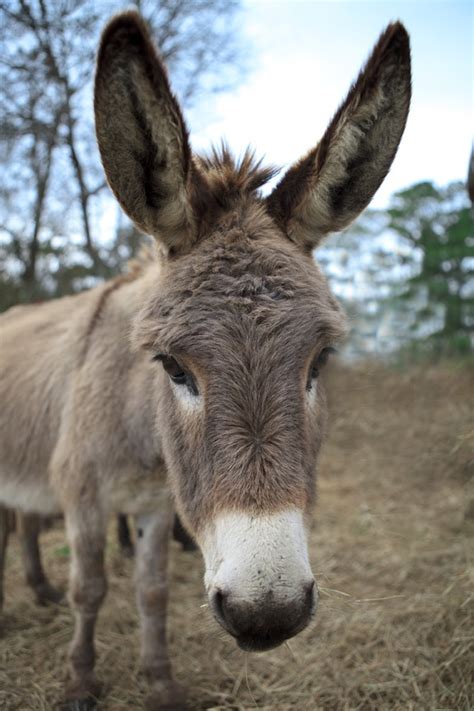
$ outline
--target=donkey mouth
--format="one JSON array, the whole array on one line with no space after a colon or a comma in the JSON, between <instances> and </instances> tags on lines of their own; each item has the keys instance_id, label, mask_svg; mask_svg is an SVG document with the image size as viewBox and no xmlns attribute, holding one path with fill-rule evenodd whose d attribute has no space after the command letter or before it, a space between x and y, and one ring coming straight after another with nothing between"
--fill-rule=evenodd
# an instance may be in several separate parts
<instances>
[{"instance_id":1,"label":"donkey mouth","mask_svg":"<svg viewBox=\"0 0 474 711\"><path fill-rule=\"evenodd\" d=\"M236 640L238 647L244 651L253 652L263 652L280 646L286 639L293 635L282 633L279 629L276 633L264 632L251 633L247 631L243 633L238 631L235 626L231 623L223 613L222 597L219 592L214 599L214 617L225 630L231 636Z\"/></svg>"},{"instance_id":2,"label":"donkey mouth","mask_svg":"<svg viewBox=\"0 0 474 711\"><path fill-rule=\"evenodd\" d=\"M273 605L268 604L264 607L257 607L234 600L228 593L216 589L211 598L212 610L217 621L236 641L239 648L249 652L264 652L279 646L305 629L313 617L317 606L314 581L306 586L305 596L297 604Z\"/></svg>"},{"instance_id":3,"label":"donkey mouth","mask_svg":"<svg viewBox=\"0 0 474 711\"><path fill-rule=\"evenodd\" d=\"M314 613L314 608L310 614L297 625L290 628L286 627L278 627L272 630L267 630L252 634L250 633L237 635L233 635L240 649L249 652L265 652L278 647L291 638L295 636L305 629L312 618Z\"/></svg>"},{"instance_id":4,"label":"donkey mouth","mask_svg":"<svg viewBox=\"0 0 474 711\"><path fill-rule=\"evenodd\" d=\"M244 651L257 653L260 652L265 652L278 647L288 638L288 636L275 638L267 637L236 637L236 641L239 648Z\"/></svg>"}]
</instances>

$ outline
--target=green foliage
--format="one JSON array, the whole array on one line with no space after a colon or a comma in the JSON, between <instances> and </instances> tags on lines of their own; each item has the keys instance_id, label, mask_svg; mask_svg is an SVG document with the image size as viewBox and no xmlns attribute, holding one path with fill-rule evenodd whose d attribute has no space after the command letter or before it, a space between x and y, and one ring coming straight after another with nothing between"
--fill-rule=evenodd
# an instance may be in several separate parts
<instances>
[{"instance_id":1,"label":"green foliage","mask_svg":"<svg viewBox=\"0 0 474 711\"><path fill-rule=\"evenodd\" d=\"M471 351L474 322L474 227L473 210L468 200L464 184L457 181L439 189L429 182L421 182L395 194L388 212L388 228L396 233L413 248L413 259L419 259L419 266L400 288L395 300L409 317L412 336L418 350L425 351L435 356L450 354L465 354Z\"/></svg>"},{"instance_id":2,"label":"green foliage","mask_svg":"<svg viewBox=\"0 0 474 711\"><path fill-rule=\"evenodd\" d=\"M317 257L349 315L352 331L348 346L349 354L356 357L371 355L397 357L407 360L436 359L444 356L467 357L472 353L474 318L474 228L473 213L465 185L458 181L439 188L427 181L409 187L395 194L387 210L367 210L349 230L333 238L317 253Z\"/></svg>"}]
</instances>

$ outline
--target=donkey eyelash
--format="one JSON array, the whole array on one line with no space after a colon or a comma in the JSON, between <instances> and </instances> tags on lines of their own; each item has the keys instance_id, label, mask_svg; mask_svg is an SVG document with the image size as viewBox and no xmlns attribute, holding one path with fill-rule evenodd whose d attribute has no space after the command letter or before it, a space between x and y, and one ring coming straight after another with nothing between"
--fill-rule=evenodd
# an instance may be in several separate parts
<instances>
[{"instance_id":1,"label":"donkey eyelash","mask_svg":"<svg viewBox=\"0 0 474 711\"><path fill-rule=\"evenodd\" d=\"M307 391L311 390L314 380L316 380L319 375L321 368L325 366L331 355L337 353L337 350L333 347L328 347L322 349L312 362L308 375L306 386Z\"/></svg>"},{"instance_id":2,"label":"donkey eyelash","mask_svg":"<svg viewBox=\"0 0 474 711\"><path fill-rule=\"evenodd\" d=\"M151 360L161 362L166 373L172 382L176 385L185 385L193 396L199 396L199 391L193 375L182 366L177 359L172 356L162 353L158 353L153 356Z\"/></svg>"},{"instance_id":3,"label":"donkey eyelash","mask_svg":"<svg viewBox=\"0 0 474 711\"><path fill-rule=\"evenodd\" d=\"M321 363L323 365L328 361L330 357L336 354L338 354L338 350L334 347L330 346L322 349L315 360L318 360L322 358Z\"/></svg>"}]
</instances>

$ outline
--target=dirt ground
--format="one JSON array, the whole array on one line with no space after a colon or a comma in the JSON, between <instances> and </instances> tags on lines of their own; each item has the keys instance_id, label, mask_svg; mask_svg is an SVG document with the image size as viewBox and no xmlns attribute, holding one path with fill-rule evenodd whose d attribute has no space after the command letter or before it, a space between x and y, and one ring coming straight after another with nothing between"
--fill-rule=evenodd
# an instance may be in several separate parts
<instances>
[{"instance_id":1,"label":"dirt ground","mask_svg":"<svg viewBox=\"0 0 474 711\"><path fill-rule=\"evenodd\" d=\"M320 466L319 498L310 539L311 559L322 597L316 623L278 650L260 655L246 655L217 627L205 605L200 554L184 553L173 543L171 604L169 626L171 653L178 679L188 687L191 709L362 710L400 709L465 710L474 708L474 545L474 429L473 414L474 370L450 365L393 370L367 364L356 369L334 368L328 379L332 412L330 434ZM6 573L5 634L0 643L0 708L10 710L51 709L59 699L65 675L65 657L72 630L72 616L67 606L38 608L23 582L17 542L13 536ZM132 583L133 561L122 559L112 530L108 550L110 590L97 627L98 674L105 686L100 710L141 709L147 686L138 674L138 635ZM66 586L68 553L61 527L42 535L45 565L54 583Z\"/></svg>"}]
</instances>

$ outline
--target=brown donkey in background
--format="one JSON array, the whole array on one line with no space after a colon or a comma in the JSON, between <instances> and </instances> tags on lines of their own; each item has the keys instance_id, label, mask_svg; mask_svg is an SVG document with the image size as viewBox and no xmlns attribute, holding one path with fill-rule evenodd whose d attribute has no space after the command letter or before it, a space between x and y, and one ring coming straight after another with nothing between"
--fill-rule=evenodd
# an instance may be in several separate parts
<instances>
[{"instance_id":1,"label":"brown donkey in background","mask_svg":"<svg viewBox=\"0 0 474 711\"><path fill-rule=\"evenodd\" d=\"M96 128L104 169L115 196L140 229L156 238L157 255L141 268L87 292L2 317L0 364L0 501L6 505L45 514L63 511L72 552L70 596L77 623L70 651L69 708L99 693L94 674L94 625L106 591L104 556L107 516L114 511L136 516L137 534L136 584L142 632L142 664L152 683L150 708L184 708L184 695L173 680L166 645L167 551L174 506L204 553L205 583L214 616L244 650L268 650L304 629L315 611L317 594L308 558L305 530L306 515L314 498L315 468L326 421L325 395L317 377L331 350L345 333L344 317L312 257L312 250L330 231L344 229L368 203L390 168L405 125L410 99L410 58L407 32L398 22L388 27L317 147L289 170L269 197L263 198L258 190L274 173L254 162L249 152L237 164L225 148L206 159L192 155L184 121L146 27L136 13L125 13L115 18L104 31L99 52L95 91Z\"/></svg>"}]
</instances>

